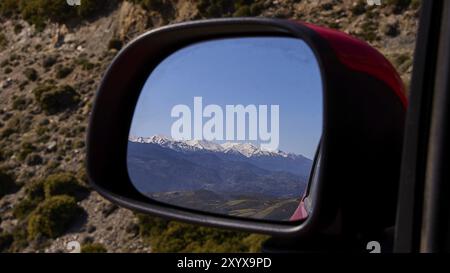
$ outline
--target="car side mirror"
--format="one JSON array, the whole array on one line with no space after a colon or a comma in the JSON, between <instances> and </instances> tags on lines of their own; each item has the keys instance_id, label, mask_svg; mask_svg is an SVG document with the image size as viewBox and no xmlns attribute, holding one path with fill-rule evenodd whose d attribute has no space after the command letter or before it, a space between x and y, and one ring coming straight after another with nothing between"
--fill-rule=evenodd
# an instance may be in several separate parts
<instances>
[{"instance_id":1,"label":"car side mirror","mask_svg":"<svg viewBox=\"0 0 450 273\"><path fill-rule=\"evenodd\" d=\"M278 235L302 236L332 230L336 232L369 233L394 224L406 102L402 82L392 65L377 51L365 43L341 32L295 21L267 19L244 19L240 18L198 21L173 25L153 30L137 38L119 52L105 74L98 91L91 118L88 137L88 175L93 187L106 198L119 205L145 213L193 223Z\"/></svg>"}]
</instances>

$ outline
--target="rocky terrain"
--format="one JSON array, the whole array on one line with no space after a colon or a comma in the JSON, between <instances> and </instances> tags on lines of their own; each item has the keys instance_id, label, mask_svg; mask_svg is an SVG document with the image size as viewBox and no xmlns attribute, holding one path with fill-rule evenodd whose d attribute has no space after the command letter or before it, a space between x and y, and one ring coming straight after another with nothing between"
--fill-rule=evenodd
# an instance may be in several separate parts
<instances>
[{"instance_id":1,"label":"rocky terrain","mask_svg":"<svg viewBox=\"0 0 450 273\"><path fill-rule=\"evenodd\" d=\"M9 12L7 5L14 2L5 0L0 7L0 251L23 252L67 252L67 242L76 240L92 251L125 252L147 252L159 250L186 251L202 250L189 245L174 249L161 247L161 241L171 237L166 232L173 231L175 223L164 223L161 234L144 231L148 222L159 225L132 212L114 206L89 189L84 169L85 159L85 132L94 94L102 74L121 46L145 31L168 24L204 18L232 16L259 16L297 19L342 30L369 42L390 59L408 86L412 68L412 59L416 37L420 1L386 0L381 7L369 7L365 1L335 0L309 0L239 1L233 6L224 6L221 0L104 1L104 5L85 18L79 19L70 18L54 20L46 18L43 25L29 19L24 12L17 14ZM259 236L227 233L231 242L237 238L256 244L261 241ZM66 219L53 214L56 208L63 207L72 212L73 217ZM217 251L251 251L256 248L235 248L218 247ZM82 188L85 193L82 197L72 198L76 187ZM200 229L203 235L218 231L210 229ZM183 230L192 230L187 224Z\"/></svg>"}]
</instances>

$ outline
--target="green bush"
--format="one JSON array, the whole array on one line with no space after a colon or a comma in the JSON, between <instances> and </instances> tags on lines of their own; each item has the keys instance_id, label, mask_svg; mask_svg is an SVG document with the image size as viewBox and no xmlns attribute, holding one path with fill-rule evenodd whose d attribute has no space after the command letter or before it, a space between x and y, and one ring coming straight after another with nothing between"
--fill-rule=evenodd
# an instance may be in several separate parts
<instances>
[{"instance_id":1,"label":"green bush","mask_svg":"<svg viewBox=\"0 0 450 273\"><path fill-rule=\"evenodd\" d=\"M60 65L58 65L56 69L56 78L58 79L62 79L66 77L71 73L72 73L73 69L72 67L68 67Z\"/></svg>"},{"instance_id":2,"label":"green bush","mask_svg":"<svg viewBox=\"0 0 450 273\"><path fill-rule=\"evenodd\" d=\"M7 59L5 60L0 63L0 67L2 67L2 68L7 66L10 65L9 60Z\"/></svg>"},{"instance_id":3,"label":"green bush","mask_svg":"<svg viewBox=\"0 0 450 273\"><path fill-rule=\"evenodd\" d=\"M17 204L14 208L13 213L16 218L21 219L27 218L29 214L35 210L40 203L45 199L45 192L44 188L45 184L44 185L45 180L35 180L30 183L26 186L25 191L26 197Z\"/></svg>"},{"instance_id":4,"label":"green bush","mask_svg":"<svg viewBox=\"0 0 450 273\"><path fill-rule=\"evenodd\" d=\"M73 174L69 173L59 173L48 176L44 181L44 189L45 197L48 198L58 195L67 195L75 197L79 199L83 198L86 193L86 189L79 183L77 178Z\"/></svg>"},{"instance_id":5,"label":"green bush","mask_svg":"<svg viewBox=\"0 0 450 273\"><path fill-rule=\"evenodd\" d=\"M137 214L139 230L139 232L142 236L146 237L150 237L157 236L162 230L166 229L169 222L166 220L159 218L155 217L151 217L143 214Z\"/></svg>"},{"instance_id":6,"label":"green bush","mask_svg":"<svg viewBox=\"0 0 450 273\"><path fill-rule=\"evenodd\" d=\"M245 5L243 6L242 6L234 12L233 16L236 17L247 17L251 15L251 11L249 6Z\"/></svg>"},{"instance_id":7,"label":"green bush","mask_svg":"<svg viewBox=\"0 0 450 273\"><path fill-rule=\"evenodd\" d=\"M23 26L21 24L17 23L14 25L14 32L16 35L20 33L23 29Z\"/></svg>"},{"instance_id":8,"label":"green bush","mask_svg":"<svg viewBox=\"0 0 450 273\"><path fill-rule=\"evenodd\" d=\"M43 63L42 64L44 68L49 68L53 66L57 61L57 57L55 56L48 56L43 59Z\"/></svg>"},{"instance_id":9,"label":"green bush","mask_svg":"<svg viewBox=\"0 0 450 273\"><path fill-rule=\"evenodd\" d=\"M35 166L43 164L43 159L39 154L33 153L27 156L25 160L27 165L30 166Z\"/></svg>"},{"instance_id":10,"label":"green bush","mask_svg":"<svg viewBox=\"0 0 450 273\"><path fill-rule=\"evenodd\" d=\"M76 65L77 65L81 66L82 70L89 71L87 70L92 70L95 66L95 64L91 63L91 62L84 58L81 58L75 61Z\"/></svg>"},{"instance_id":11,"label":"green bush","mask_svg":"<svg viewBox=\"0 0 450 273\"><path fill-rule=\"evenodd\" d=\"M25 142L21 144L21 149L18 155L19 160L25 160L26 157L30 154L36 150L36 148L33 144L28 142Z\"/></svg>"},{"instance_id":12,"label":"green bush","mask_svg":"<svg viewBox=\"0 0 450 273\"><path fill-rule=\"evenodd\" d=\"M27 80L25 80L19 83L19 90L23 91L25 88L29 83L29 81Z\"/></svg>"},{"instance_id":13,"label":"green bush","mask_svg":"<svg viewBox=\"0 0 450 273\"><path fill-rule=\"evenodd\" d=\"M44 200L45 196L44 184L44 180L36 180L38 181L34 181L31 183L26 187L25 192L30 199L32 200L36 200L39 202L43 200Z\"/></svg>"},{"instance_id":14,"label":"green bush","mask_svg":"<svg viewBox=\"0 0 450 273\"><path fill-rule=\"evenodd\" d=\"M16 97L18 98L14 98L12 106L14 110L25 110L29 103L29 102L26 98L22 97Z\"/></svg>"},{"instance_id":15,"label":"green bush","mask_svg":"<svg viewBox=\"0 0 450 273\"><path fill-rule=\"evenodd\" d=\"M8 194L10 194L16 191L18 187L14 180L13 176L9 174L5 171L0 169L0 198Z\"/></svg>"},{"instance_id":16,"label":"green bush","mask_svg":"<svg viewBox=\"0 0 450 273\"><path fill-rule=\"evenodd\" d=\"M6 74L9 74L13 71L11 67L7 67L4 69L4 73Z\"/></svg>"},{"instance_id":17,"label":"green bush","mask_svg":"<svg viewBox=\"0 0 450 273\"><path fill-rule=\"evenodd\" d=\"M83 245L81 249L81 253L106 253L107 251L107 250L103 245L99 244L92 243L94 244L89 244Z\"/></svg>"},{"instance_id":18,"label":"green bush","mask_svg":"<svg viewBox=\"0 0 450 273\"><path fill-rule=\"evenodd\" d=\"M158 252L256 252L260 251L262 242L268 238L266 236L246 234L246 233L229 231L203 227L175 222L171 222L157 218L138 214L138 219L139 231L142 236L150 241L153 251Z\"/></svg>"},{"instance_id":19,"label":"green bush","mask_svg":"<svg viewBox=\"0 0 450 273\"><path fill-rule=\"evenodd\" d=\"M412 1L413 0L388 0L387 3L388 5L392 5L394 8L394 12L397 13L401 13L405 10L411 5Z\"/></svg>"},{"instance_id":20,"label":"green bush","mask_svg":"<svg viewBox=\"0 0 450 273\"><path fill-rule=\"evenodd\" d=\"M37 71L35 69L31 68L27 68L24 70L24 74L28 80L32 81L36 81L38 77Z\"/></svg>"},{"instance_id":21,"label":"green bush","mask_svg":"<svg viewBox=\"0 0 450 273\"><path fill-rule=\"evenodd\" d=\"M395 37L399 35L400 33L399 25L398 23L394 23L392 24L385 24L382 29L382 32L386 35L390 37Z\"/></svg>"},{"instance_id":22,"label":"green bush","mask_svg":"<svg viewBox=\"0 0 450 273\"><path fill-rule=\"evenodd\" d=\"M4 49L8 44L8 41L6 37L3 33L0 33L0 50Z\"/></svg>"},{"instance_id":23,"label":"green bush","mask_svg":"<svg viewBox=\"0 0 450 273\"><path fill-rule=\"evenodd\" d=\"M33 90L36 100L39 104L42 109L48 114L55 114L64 111L77 105L80 100L79 96L71 86L67 85L62 86L46 85L42 85Z\"/></svg>"},{"instance_id":24,"label":"green bush","mask_svg":"<svg viewBox=\"0 0 450 273\"><path fill-rule=\"evenodd\" d=\"M23 223L21 223L12 231L13 241L9 249L10 252L18 252L20 251L27 246L28 246L28 237L26 225Z\"/></svg>"},{"instance_id":25,"label":"green bush","mask_svg":"<svg viewBox=\"0 0 450 273\"><path fill-rule=\"evenodd\" d=\"M113 49L120 50L122 48L123 44L121 40L119 39L111 39L108 44L108 49Z\"/></svg>"},{"instance_id":26,"label":"green bush","mask_svg":"<svg viewBox=\"0 0 450 273\"><path fill-rule=\"evenodd\" d=\"M198 4L197 3L197 8L199 11L200 15L206 18L221 17L227 17L231 16L234 12L235 11L235 7L233 1L223 0L200 0Z\"/></svg>"},{"instance_id":27,"label":"green bush","mask_svg":"<svg viewBox=\"0 0 450 273\"><path fill-rule=\"evenodd\" d=\"M250 251L250 246L245 244L244 239L248 237L248 234L221 230L195 226L196 225L188 225L176 222L170 222L166 230L159 236L153 239L152 244L154 251L159 252L246 252Z\"/></svg>"},{"instance_id":28,"label":"green bush","mask_svg":"<svg viewBox=\"0 0 450 273\"><path fill-rule=\"evenodd\" d=\"M47 199L36 208L30 216L28 223L28 237L32 240L40 236L51 238L55 238L63 234L82 211L82 210L77 204L74 198L64 195L59 196L55 196Z\"/></svg>"},{"instance_id":29,"label":"green bush","mask_svg":"<svg viewBox=\"0 0 450 273\"><path fill-rule=\"evenodd\" d=\"M14 53L10 55L9 60L9 61L13 62L14 61L20 60L21 58L21 56L17 54Z\"/></svg>"},{"instance_id":30,"label":"green bush","mask_svg":"<svg viewBox=\"0 0 450 273\"><path fill-rule=\"evenodd\" d=\"M29 130L31 125L31 119L24 118L23 113L18 113L8 120L3 129L1 132L1 136L5 138L8 137L13 134L18 133L23 133Z\"/></svg>"},{"instance_id":31,"label":"green bush","mask_svg":"<svg viewBox=\"0 0 450 273\"><path fill-rule=\"evenodd\" d=\"M367 5L367 1L365 0L359 0L351 9L352 14L355 15L360 15L366 12Z\"/></svg>"},{"instance_id":32,"label":"green bush","mask_svg":"<svg viewBox=\"0 0 450 273\"><path fill-rule=\"evenodd\" d=\"M263 10L264 7L262 3L257 2L250 5L250 11L251 15L256 16L260 14Z\"/></svg>"},{"instance_id":33,"label":"green bush","mask_svg":"<svg viewBox=\"0 0 450 273\"><path fill-rule=\"evenodd\" d=\"M41 201L41 200L34 198L36 199L34 199L27 197L21 201L14 207L13 212L14 217L21 220L26 218L27 217L34 211Z\"/></svg>"}]
</instances>

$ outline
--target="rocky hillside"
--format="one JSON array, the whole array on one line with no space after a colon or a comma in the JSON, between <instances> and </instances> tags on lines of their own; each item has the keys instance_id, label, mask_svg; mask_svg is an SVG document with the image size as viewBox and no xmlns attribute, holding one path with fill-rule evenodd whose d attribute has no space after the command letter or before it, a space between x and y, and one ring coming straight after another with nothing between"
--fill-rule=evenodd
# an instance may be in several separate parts
<instances>
[{"instance_id":1,"label":"rocky hillside","mask_svg":"<svg viewBox=\"0 0 450 273\"><path fill-rule=\"evenodd\" d=\"M236 1L216 0L159 0L101 1L83 0L80 8L70 7L63 1L33 0L26 1L2 0L0 4L0 251L23 252L66 252L67 241L78 240L85 251L132 252L173 251L255 251L264 237L179 224L142 216L110 204L88 188L84 169L85 157L85 133L95 91L103 72L122 45L146 30L172 23L204 18L242 16L259 16L298 19L342 30L368 41L386 55L398 69L407 84L410 77L420 1L416 0L386 0L381 7L368 7L365 1L335 0L273 0L246 0ZM191 233L200 234L180 239L175 236Z\"/></svg>"}]
</instances>

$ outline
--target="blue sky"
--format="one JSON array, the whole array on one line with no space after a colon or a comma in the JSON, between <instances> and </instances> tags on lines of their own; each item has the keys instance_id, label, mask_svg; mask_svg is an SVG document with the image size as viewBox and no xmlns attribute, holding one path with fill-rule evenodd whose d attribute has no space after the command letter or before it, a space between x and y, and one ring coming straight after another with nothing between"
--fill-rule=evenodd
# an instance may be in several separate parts
<instances>
[{"instance_id":1,"label":"blue sky","mask_svg":"<svg viewBox=\"0 0 450 273\"><path fill-rule=\"evenodd\" d=\"M171 109L178 104L185 104L193 109L194 96L203 96L203 107L210 104L220 105L225 113L225 105L270 105L279 105L280 115L279 149L313 158L322 132L322 85L319 67L312 51L302 40L284 37L256 37L254 38L231 38L207 41L191 45L176 52L164 60L150 75L138 100L130 132L134 136L171 135L171 126L178 119L171 117ZM258 140L254 144L261 144ZM209 119L205 118L203 124Z\"/></svg>"}]
</instances>

